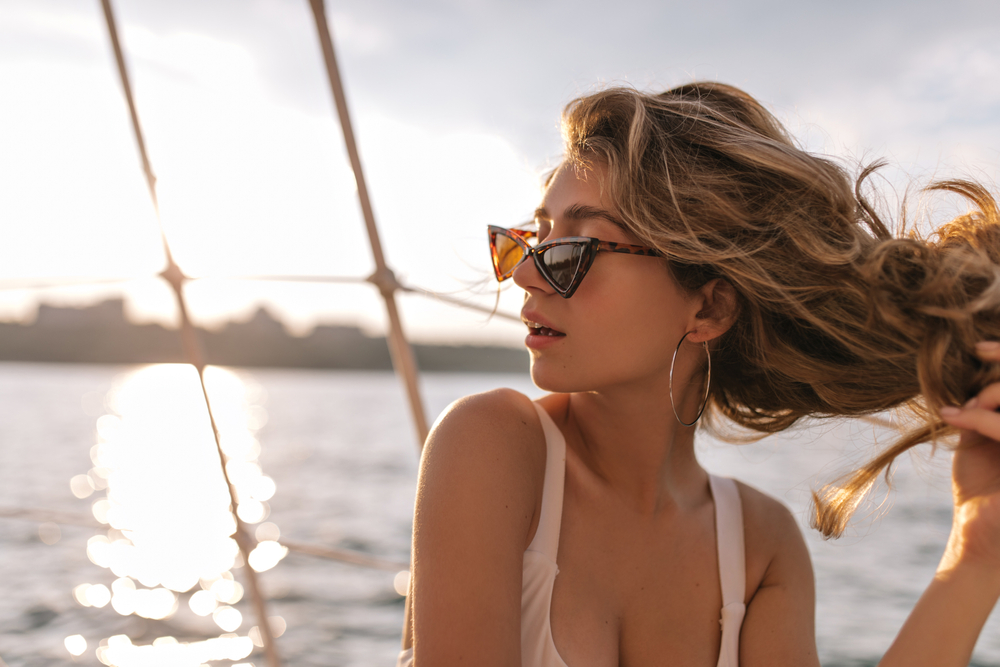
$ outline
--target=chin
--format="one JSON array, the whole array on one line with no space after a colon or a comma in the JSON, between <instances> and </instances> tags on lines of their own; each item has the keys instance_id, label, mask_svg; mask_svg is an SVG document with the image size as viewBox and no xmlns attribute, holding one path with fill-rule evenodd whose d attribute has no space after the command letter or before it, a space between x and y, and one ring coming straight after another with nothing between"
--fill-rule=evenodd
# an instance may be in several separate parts
<instances>
[{"instance_id":1,"label":"chin","mask_svg":"<svg viewBox=\"0 0 1000 667\"><path fill-rule=\"evenodd\" d=\"M538 388L548 392L557 393L568 393L581 390L578 385L577 379L570 376L577 375L566 368L567 364L558 364L548 359L541 358L531 355L530 373L532 381Z\"/></svg>"},{"instance_id":2,"label":"chin","mask_svg":"<svg viewBox=\"0 0 1000 667\"><path fill-rule=\"evenodd\" d=\"M554 393L568 393L592 391L606 384L596 377L593 369L582 368L571 361L557 361L553 359L538 358L532 355L531 364L531 377L534 384L540 389Z\"/></svg>"},{"instance_id":3,"label":"chin","mask_svg":"<svg viewBox=\"0 0 1000 667\"><path fill-rule=\"evenodd\" d=\"M556 359L532 354L530 370L532 382L541 390L554 393L568 393L598 391L613 387L623 387L632 384L647 386L651 380L656 387L666 381L669 366L662 366L652 361L642 364L623 359L616 363L610 360L606 363L588 365L568 359Z\"/></svg>"}]
</instances>

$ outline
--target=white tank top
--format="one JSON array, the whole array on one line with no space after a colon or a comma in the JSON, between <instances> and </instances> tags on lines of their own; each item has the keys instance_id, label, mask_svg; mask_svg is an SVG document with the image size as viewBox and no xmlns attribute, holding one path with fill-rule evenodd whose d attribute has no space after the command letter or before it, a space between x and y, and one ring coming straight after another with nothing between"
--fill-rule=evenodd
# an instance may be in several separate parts
<instances>
[{"instance_id":1,"label":"white tank top","mask_svg":"<svg viewBox=\"0 0 1000 667\"><path fill-rule=\"evenodd\" d=\"M535 403L545 436L547 449L546 467L539 523L534 538L523 555L521 622L521 645L522 667L568 667L559 654L554 644L550 622L551 597L558 568L556 562L561 524L565 471L565 439L547 412ZM716 532L720 580L723 602L721 613L722 637L718 667L738 667L739 636L745 611L745 555L741 500L734 480L709 475L710 487L715 506ZM401 652L396 667L411 667L413 663L413 648Z\"/></svg>"}]
</instances>

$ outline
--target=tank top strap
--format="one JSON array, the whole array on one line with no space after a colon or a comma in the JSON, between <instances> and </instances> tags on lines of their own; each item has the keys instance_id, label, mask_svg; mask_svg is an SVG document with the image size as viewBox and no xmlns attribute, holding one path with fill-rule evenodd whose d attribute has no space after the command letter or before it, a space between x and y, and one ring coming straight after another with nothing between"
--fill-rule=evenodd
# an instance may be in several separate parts
<instances>
[{"instance_id":1,"label":"tank top strap","mask_svg":"<svg viewBox=\"0 0 1000 667\"><path fill-rule=\"evenodd\" d=\"M546 464L539 521L534 537L526 550L540 552L553 562L556 562L561 524L564 488L566 443L563 435L548 413L537 403L533 403L540 419L546 442Z\"/></svg>"},{"instance_id":2,"label":"tank top strap","mask_svg":"<svg viewBox=\"0 0 1000 667\"><path fill-rule=\"evenodd\" d=\"M738 667L739 636L745 612L746 568L742 506L737 486L734 480L710 475L709 480L715 507L716 533L720 582L722 592L723 604L720 621L722 628L719 667Z\"/></svg>"}]
</instances>

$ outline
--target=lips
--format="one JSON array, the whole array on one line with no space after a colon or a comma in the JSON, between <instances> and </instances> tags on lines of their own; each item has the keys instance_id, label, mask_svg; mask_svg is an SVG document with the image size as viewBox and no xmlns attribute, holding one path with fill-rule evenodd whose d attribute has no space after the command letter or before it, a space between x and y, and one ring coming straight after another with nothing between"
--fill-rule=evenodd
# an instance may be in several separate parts
<instances>
[{"instance_id":1,"label":"lips","mask_svg":"<svg viewBox=\"0 0 1000 667\"><path fill-rule=\"evenodd\" d=\"M565 336L565 334L544 326L538 326L528 323L529 330L532 335L555 336Z\"/></svg>"},{"instance_id":2,"label":"lips","mask_svg":"<svg viewBox=\"0 0 1000 667\"><path fill-rule=\"evenodd\" d=\"M539 336L558 337L565 336L566 334L554 328L548 323L543 321L535 314L528 315L527 313L522 313L522 320L529 330L530 335Z\"/></svg>"}]
</instances>

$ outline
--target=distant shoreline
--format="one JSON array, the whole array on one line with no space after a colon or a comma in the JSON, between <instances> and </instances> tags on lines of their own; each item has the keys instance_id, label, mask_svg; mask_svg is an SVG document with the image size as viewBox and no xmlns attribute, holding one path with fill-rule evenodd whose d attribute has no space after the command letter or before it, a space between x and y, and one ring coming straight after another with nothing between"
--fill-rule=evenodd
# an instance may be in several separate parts
<instances>
[{"instance_id":1,"label":"distant shoreline","mask_svg":"<svg viewBox=\"0 0 1000 667\"><path fill-rule=\"evenodd\" d=\"M0 361L111 364L173 363L185 361L178 332L157 324L133 325L124 317L124 302L120 299L111 299L86 308L63 308L40 304L37 318L33 324L0 323ZM217 331L198 329L207 364L240 367L366 370L392 370L391 359L385 337L368 337L359 328L350 326L318 326L306 337L289 336L282 324L262 307L248 321L228 323ZM527 351L498 346L458 346L413 344L418 368L428 371L528 373Z\"/></svg>"}]
</instances>

